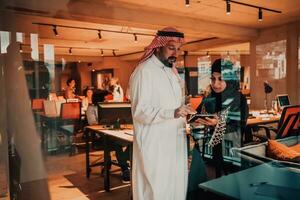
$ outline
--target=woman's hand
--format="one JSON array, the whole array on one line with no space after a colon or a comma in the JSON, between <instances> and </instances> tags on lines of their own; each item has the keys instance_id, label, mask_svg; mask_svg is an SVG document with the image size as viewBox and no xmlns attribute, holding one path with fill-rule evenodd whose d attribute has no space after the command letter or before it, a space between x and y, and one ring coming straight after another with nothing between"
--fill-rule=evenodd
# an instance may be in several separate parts
<instances>
[{"instance_id":1,"label":"woman's hand","mask_svg":"<svg viewBox=\"0 0 300 200\"><path fill-rule=\"evenodd\" d=\"M218 122L218 119L216 118L210 118L206 117L205 119L198 118L194 123L191 124L195 127L196 127L200 125L212 126L216 126Z\"/></svg>"}]
</instances>

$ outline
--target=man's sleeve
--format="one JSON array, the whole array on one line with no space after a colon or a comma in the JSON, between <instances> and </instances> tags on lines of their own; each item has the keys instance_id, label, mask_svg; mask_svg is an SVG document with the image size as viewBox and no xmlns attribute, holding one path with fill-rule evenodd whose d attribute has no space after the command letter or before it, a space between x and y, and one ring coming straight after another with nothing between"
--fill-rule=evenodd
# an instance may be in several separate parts
<instances>
[{"instance_id":1,"label":"man's sleeve","mask_svg":"<svg viewBox=\"0 0 300 200\"><path fill-rule=\"evenodd\" d=\"M134 120L138 121L139 123L146 124L160 123L161 122L170 119L174 119L174 115L175 109L166 109L158 107L154 107L151 105L152 97L158 93L154 93L156 89L153 86L153 81L151 75L151 71L143 69L135 73L131 79L130 84L130 93L132 105L132 112Z\"/></svg>"}]
</instances>

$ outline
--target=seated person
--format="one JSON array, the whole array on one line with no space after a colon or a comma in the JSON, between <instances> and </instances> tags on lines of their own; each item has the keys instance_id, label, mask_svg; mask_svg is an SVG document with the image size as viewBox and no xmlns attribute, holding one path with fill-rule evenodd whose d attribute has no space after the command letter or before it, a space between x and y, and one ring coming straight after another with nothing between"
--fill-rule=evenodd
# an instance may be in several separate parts
<instances>
[{"instance_id":1,"label":"seated person","mask_svg":"<svg viewBox=\"0 0 300 200\"><path fill-rule=\"evenodd\" d=\"M92 105L93 89L93 87L86 87L86 88L83 92L85 97L82 100L82 113L85 113L86 112L89 105Z\"/></svg>"},{"instance_id":2,"label":"seated person","mask_svg":"<svg viewBox=\"0 0 300 200\"><path fill-rule=\"evenodd\" d=\"M130 181L130 174L129 167L127 161L129 161L129 150L128 146L124 152L123 150L123 146L122 144L115 141L113 142L111 141L110 145L110 149L114 151L115 151L117 160L118 163L121 168L122 172L122 182L125 183L129 183ZM89 125L94 125L98 124L98 112L96 104L97 102L97 98L93 98L93 102L94 104L88 106L86 113L87 119ZM101 145L103 141L101 140L101 136L98 140L96 140L95 146L100 145Z\"/></svg>"},{"instance_id":3,"label":"seated person","mask_svg":"<svg viewBox=\"0 0 300 200\"><path fill-rule=\"evenodd\" d=\"M75 87L76 83L74 79L72 78L70 78L66 81L67 87L65 91L64 97L67 99L72 99L76 98L75 91L76 88Z\"/></svg>"},{"instance_id":4,"label":"seated person","mask_svg":"<svg viewBox=\"0 0 300 200\"><path fill-rule=\"evenodd\" d=\"M110 81L109 86L110 84L110 92L112 93L113 99L109 101L116 102L123 102L124 98L124 93L122 88L120 84L119 83L119 79L117 78L112 78Z\"/></svg>"}]
</instances>

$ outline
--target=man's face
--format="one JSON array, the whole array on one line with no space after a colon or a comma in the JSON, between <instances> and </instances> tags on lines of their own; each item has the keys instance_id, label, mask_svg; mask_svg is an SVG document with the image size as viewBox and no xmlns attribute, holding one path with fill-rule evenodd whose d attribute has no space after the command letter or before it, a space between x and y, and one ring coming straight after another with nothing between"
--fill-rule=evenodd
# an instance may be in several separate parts
<instances>
[{"instance_id":1,"label":"man's face","mask_svg":"<svg viewBox=\"0 0 300 200\"><path fill-rule=\"evenodd\" d=\"M171 41L167 43L166 46L159 48L158 51L159 58L166 66L166 64L171 65L176 62L176 60L179 54L180 48L182 44L174 41Z\"/></svg>"}]
</instances>

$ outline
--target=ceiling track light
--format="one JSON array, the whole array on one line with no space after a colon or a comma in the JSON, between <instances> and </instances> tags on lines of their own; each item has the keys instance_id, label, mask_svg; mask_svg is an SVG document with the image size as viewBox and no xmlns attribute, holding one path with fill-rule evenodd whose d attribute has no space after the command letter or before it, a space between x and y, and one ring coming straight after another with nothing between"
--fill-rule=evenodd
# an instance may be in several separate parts
<instances>
[{"instance_id":1,"label":"ceiling track light","mask_svg":"<svg viewBox=\"0 0 300 200\"><path fill-rule=\"evenodd\" d=\"M231 0L224 0L226 3L226 13L229 14L230 14L231 10L230 6L234 3L234 4L238 4L239 5L253 8L258 9L258 20L261 21L262 21L263 15L263 10L265 11L277 13L282 13L282 11L272 9L268 8L255 5L244 3L239 1Z\"/></svg>"},{"instance_id":2,"label":"ceiling track light","mask_svg":"<svg viewBox=\"0 0 300 200\"><path fill-rule=\"evenodd\" d=\"M58 36L58 33L57 28L59 27L63 28L76 29L82 30L97 31L98 33L98 38L101 39L102 37L101 33L104 32L114 33L123 34L125 34L130 35L135 34L131 32L126 32L113 30L105 29L99 29L84 27L80 27L64 25L59 25L55 24L45 23L33 22L32 24L43 26L48 26L52 27L53 31L56 36ZM137 35L150 36L152 37L156 35L155 34L143 33L135 33Z\"/></svg>"},{"instance_id":3,"label":"ceiling track light","mask_svg":"<svg viewBox=\"0 0 300 200\"><path fill-rule=\"evenodd\" d=\"M185 0L185 6L188 7L190 6L190 1L189 0Z\"/></svg>"},{"instance_id":4,"label":"ceiling track light","mask_svg":"<svg viewBox=\"0 0 300 200\"><path fill-rule=\"evenodd\" d=\"M206 53L207 58L208 57L210 57L209 52L208 50Z\"/></svg>"},{"instance_id":5,"label":"ceiling track light","mask_svg":"<svg viewBox=\"0 0 300 200\"><path fill-rule=\"evenodd\" d=\"M53 31L55 35L55 36L59 36L57 29L57 26L55 25L53 25Z\"/></svg>"},{"instance_id":6,"label":"ceiling track light","mask_svg":"<svg viewBox=\"0 0 300 200\"><path fill-rule=\"evenodd\" d=\"M226 14L229 15L231 14L231 9L230 0L226 0Z\"/></svg>"},{"instance_id":7,"label":"ceiling track light","mask_svg":"<svg viewBox=\"0 0 300 200\"><path fill-rule=\"evenodd\" d=\"M112 50L113 57L114 56L116 56L115 50Z\"/></svg>"},{"instance_id":8,"label":"ceiling track light","mask_svg":"<svg viewBox=\"0 0 300 200\"><path fill-rule=\"evenodd\" d=\"M133 34L134 38L134 42L137 43L138 41L136 33Z\"/></svg>"},{"instance_id":9,"label":"ceiling track light","mask_svg":"<svg viewBox=\"0 0 300 200\"><path fill-rule=\"evenodd\" d=\"M262 8L259 8L258 11L258 21L262 21L263 19L263 17Z\"/></svg>"},{"instance_id":10,"label":"ceiling track light","mask_svg":"<svg viewBox=\"0 0 300 200\"><path fill-rule=\"evenodd\" d=\"M55 45L55 48L62 49L66 49L66 52L67 50L69 54L72 54L74 49L79 50L93 50L98 52L99 55L99 50L100 50L101 54L105 55L104 54L104 51L113 51L111 52L119 51L119 49L115 49L103 48L100 49L100 48L84 47L78 47L63 46ZM30 47L30 44L22 44L22 48L20 45L20 49L27 46ZM39 47L43 47L43 45L38 45ZM115 54L116 56L116 53L112 53Z\"/></svg>"},{"instance_id":11,"label":"ceiling track light","mask_svg":"<svg viewBox=\"0 0 300 200\"><path fill-rule=\"evenodd\" d=\"M98 38L101 39L102 39L101 30L98 30Z\"/></svg>"}]
</instances>

